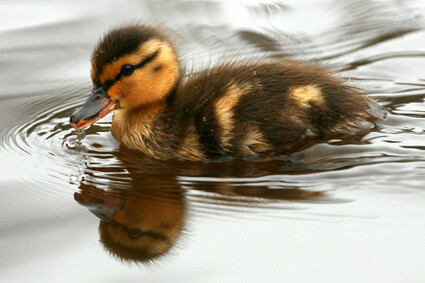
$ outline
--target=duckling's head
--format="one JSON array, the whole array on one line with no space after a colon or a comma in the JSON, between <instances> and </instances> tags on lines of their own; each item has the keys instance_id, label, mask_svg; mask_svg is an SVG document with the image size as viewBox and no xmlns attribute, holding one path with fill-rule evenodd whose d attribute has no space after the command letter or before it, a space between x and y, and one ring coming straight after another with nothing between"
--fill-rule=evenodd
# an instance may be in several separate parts
<instances>
[{"instance_id":1,"label":"duckling's head","mask_svg":"<svg viewBox=\"0 0 425 283\"><path fill-rule=\"evenodd\" d=\"M92 57L91 76L93 84L93 90L84 105L73 113L70 120L71 125L78 130L90 127L95 122L103 117L109 112L118 108L135 108L164 101L176 86L180 75L176 53L170 40L166 35L154 27L138 24L132 24L109 31L100 41L95 49Z\"/></svg>"}]
</instances>

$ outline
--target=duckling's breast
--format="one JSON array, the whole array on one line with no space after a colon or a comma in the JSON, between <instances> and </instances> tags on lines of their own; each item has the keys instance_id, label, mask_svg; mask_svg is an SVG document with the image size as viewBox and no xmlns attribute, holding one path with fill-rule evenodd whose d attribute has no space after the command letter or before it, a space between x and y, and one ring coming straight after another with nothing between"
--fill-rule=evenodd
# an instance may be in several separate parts
<instances>
[{"instance_id":1,"label":"duckling's breast","mask_svg":"<svg viewBox=\"0 0 425 283\"><path fill-rule=\"evenodd\" d=\"M199 161L207 159L203 153L198 136L194 128L185 126L172 115L165 106L151 108L147 107L129 110L119 109L114 114L111 129L112 134L116 140L128 147L138 150L153 158L166 160L176 158Z\"/></svg>"},{"instance_id":2,"label":"duckling's breast","mask_svg":"<svg viewBox=\"0 0 425 283\"><path fill-rule=\"evenodd\" d=\"M170 139L157 121L159 121L163 112L164 106L150 106L134 109L117 109L114 114L111 128L111 132L115 139L126 146L141 151L145 154L153 158L164 159L169 159L174 147L174 140Z\"/></svg>"}]
</instances>

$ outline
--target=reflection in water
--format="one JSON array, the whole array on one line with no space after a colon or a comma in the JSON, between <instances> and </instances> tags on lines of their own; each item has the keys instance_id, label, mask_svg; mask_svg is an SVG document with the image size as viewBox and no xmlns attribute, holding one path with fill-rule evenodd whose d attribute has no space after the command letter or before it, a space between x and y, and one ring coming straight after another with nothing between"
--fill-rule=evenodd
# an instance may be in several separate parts
<instances>
[{"instance_id":1,"label":"reflection in water","mask_svg":"<svg viewBox=\"0 0 425 283\"><path fill-rule=\"evenodd\" d=\"M171 247L175 245L183 230L187 211L186 204L188 200L186 196L186 190L189 186L183 186L183 182L178 182L182 177L175 176L176 168L163 161L150 160L139 153L126 149L122 149L114 155L122 161L122 165L129 173L128 177L101 189L102 185L89 184L85 181L80 182L79 191L74 194L75 200L100 218L99 231L101 241L106 250L121 259L138 262L148 262L158 259L167 254ZM323 193L292 187L272 189L265 185L236 184L223 178L224 182L191 182L190 189L202 192L214 193L214 197L205 193L203 197L197 199L195 203L207 203L211 200L227 204L232 209L239 207L245 208L263 206L268 203L283 201L312 201L325 200ZM198 177L208 175L215 167L215 174L225 178L229 172L246 171L243 173L258 171L263 164L246 166L249 162L242 163L210 164L203 164L191 162L181 162L180 166L194 177L194 171ZM97 175L98 169L87 166L86 174ZM111 168L109 173L102 169L103 174L110 174L111 180L118 173ZM266 162L270 170L274 163ZM197 167L198 171L190 169ZM178 160L174 165L179 166Z\"/></svg>"},{"instance_id":2,"label":"reflection in water","mask_svg":"<svg viewBox=\"0 0 425 283\"><path fill-rule=\"evenodd\" d=\"M425 150L425 77L425 2L421 0L333 0L271 1L214 1L127 0L123 2L105 1L75 1L57 4L42 1L0 1L0 86L0 191L1 207L8 215L0 220L0 282L59 282L66 274L72 282L109 282L122 281L171 282L274 282L278 277L284 282L342 281L348 277L354 282L402 280L415 283L425 277L424 261L425 213L424 200ZM290 56L301 60L314 60L333 69L337 76L349 77L373 98L390 110L389 118L370 133L341 139L323 140L289 157L215 164L152 161L121 149L109 133L110 117L89 129L81 145L75 145L76 133L69 125L69 116L84 101L89 90L89 57L99 35L108 27L133 19L153 19L173 28L179 38L181 60L187 63L186 71L195 72L236 54L248 58L268 57L279 58ZM131 228L151 230L155 219L148 213L162 209L164 219L177 222L167 244L178 246L165 253L167 262L156 268L132 268L108 259L98 245L97 219L72 199L76 190L78 199L105 219L118 214L118 208L129 215L132 204L137 217L147 217L143 228L124 223ZM167 261L176 251L175 262ZM168 209L175 217L164 215ZM165 244L157 250L166 251Z\"/></svg>"},{"instance_id":3,"label":"reflection in water","mask_svg":"<svg viewBox=\"0 0 425 283\"><path fill-rule=\"evenodd\" d=\"M153 185L149 189L138 185L136 178L130 190L120 190L104 191L91 186L80 185L81 193L75 193L75 199L101 219L99 229L101 241L106 249L121 259L144 262L153 260L166 253L179 237L183 227L185 212L184 198L181 190L167 184L161 186Z\"/></svg>"}]
</instances>

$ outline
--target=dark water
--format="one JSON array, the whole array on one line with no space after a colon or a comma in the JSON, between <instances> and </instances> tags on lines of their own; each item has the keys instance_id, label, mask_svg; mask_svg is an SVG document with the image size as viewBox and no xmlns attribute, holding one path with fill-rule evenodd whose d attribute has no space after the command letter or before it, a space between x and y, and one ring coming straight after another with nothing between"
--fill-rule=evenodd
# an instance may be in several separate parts
<instances>
[{"instance_id":1,"label":"dark water","mask_svg":"<svg viewBox=\"0 0 425 283\"><path fill-rule=\"evenodd\" d=\"M0 198L2 216L0 223L0 282L378 282L421 282L425 277L425 22L425 5L421 0L413 1L254 1L152 1L103 2L5 1L0 4ZM390 114L374 131L363 135L323 142L287 157L210 164L176 161L163 162L148 159L130 150L120 149L109 132L110 115L89 129L79 145L75 132L68 124L70 114L84 101L90 89L89 60L94 44L109 26L136 19L164 23L175 31L182 59L189 70L195 71L216 62L217 58L246 57L291 57L316 61L368 91L372 97L389 110ZM107 218L114 214L127 227L150 233L137 239L138 251L134 254L145 260L156 257L152 264L130 264L110 255L99 242L99 221L89 209Z\"/></svg>"}]
</instances>

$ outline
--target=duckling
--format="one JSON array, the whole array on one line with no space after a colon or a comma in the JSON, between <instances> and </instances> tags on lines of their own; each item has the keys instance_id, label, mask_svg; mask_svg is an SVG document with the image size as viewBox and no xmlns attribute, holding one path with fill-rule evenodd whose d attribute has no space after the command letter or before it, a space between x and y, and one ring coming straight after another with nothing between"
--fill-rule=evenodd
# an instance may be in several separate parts
<instances>
[{"instance_id":1,"label":"duckling","mask_svg":"<svg viewBox=\"0 0 425 283\"><path fill-rule=\"evenodd\" d=\"M85 104L71 115L70 123L77 131L87 128L110 112L114 111L111 129L113 137L126 147L136 149L151 157L164 160L177 159L200 161L214 160L224 156L240 158L277 150L294 149L307 139L316 139L326 135L358 133L373 128L376 119L385 117L386 111L366 96L363 91L334 76L327 70L303 62L291 60L232 60L189 76L184 76L174 46L167 33L153 26L141 24L130 24L109 31L98 44L92 56L91 75L93 89Z\"/></svg>"}]
</instances>

